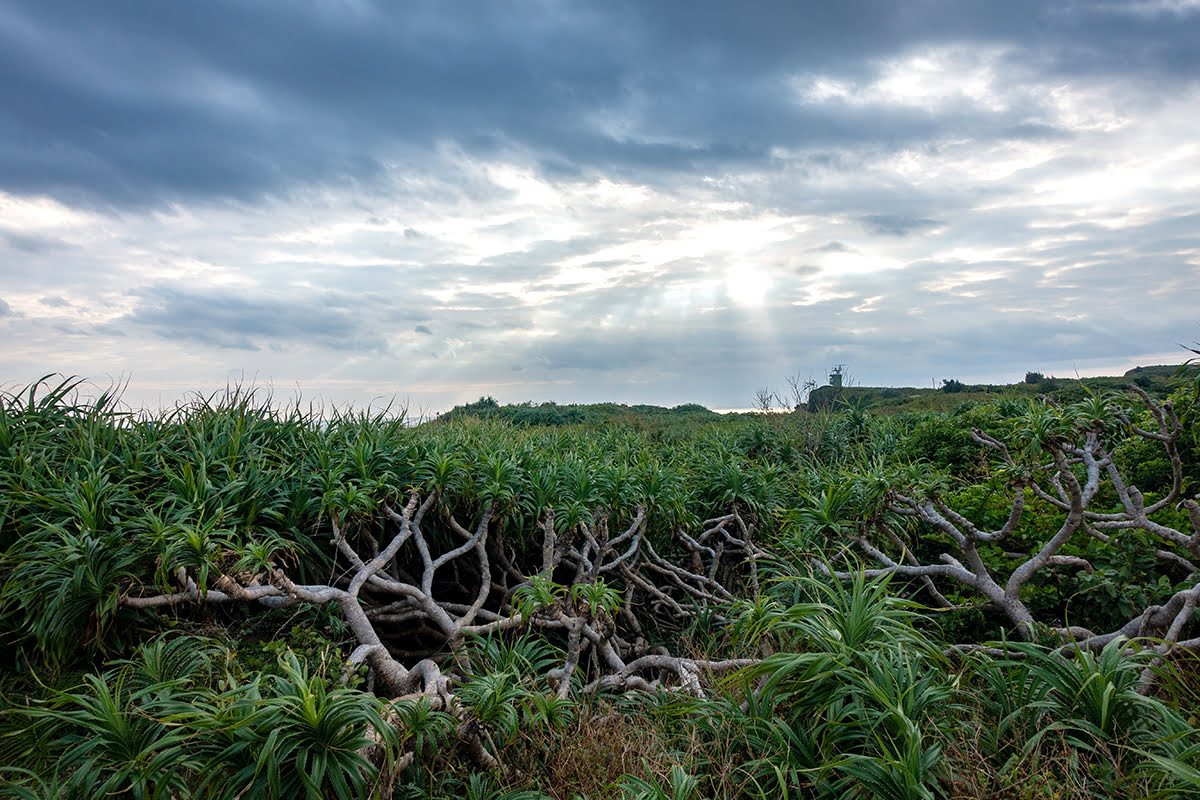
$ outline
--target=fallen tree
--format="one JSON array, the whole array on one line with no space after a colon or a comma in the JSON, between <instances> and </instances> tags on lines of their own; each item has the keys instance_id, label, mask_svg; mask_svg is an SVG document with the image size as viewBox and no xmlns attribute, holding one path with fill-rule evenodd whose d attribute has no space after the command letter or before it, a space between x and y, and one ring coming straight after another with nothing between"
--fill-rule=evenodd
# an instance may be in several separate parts
<instances>
[{"instance_id":1,"label":"fallen tree","mask_svg":"<svg viewBox=\"0 0 1200 800\"><path fill-rule=\"evenodd\" d=\"M952 584L977 594L1003 612L1020 638L1036 639L1044 629L1066 637L1082 648L1097 651L1116 638L1153 640L1161 655L1175 648L1200 648L1200 638L1183 638L1199 599L1200 507L1194 498L1183 496L1184 472L1178 444L1185 430L1170 400L1159 404L1138 386L1129 387L1152 423L1145 427L1111 396L1099 394L1067 407L1045 400L1010 421L1006 434L996 435L974 428L971 437L991 455L990 480L1008 494L1006 520L991 531L954 506L952 487L930 476L921 464L861 473L853 478L859 517L827 528L845 537L848 546L879 566L867 568L867 576L892 575L920 582L934 605L951 608L946 596ZM1098 632L1056 620L1037 619L1026 599L1028 586L1052 567L1091 571L1093 567L1086 557L1063 551L1087 536L1107 546L1118 533L1137 530L1152 538L1154 556L1180 587L1161 603L1152 603L1115 630ZM1110 445L1120 437L1132 436L1158 444L1170 464L1170 490L1152 502L1125 479L1113 456ZM1057 514L1057 523L1041 539L1029 540L1035 517ZM931 540L946 544L934 562L916 557L919 548L929 552ZM916 522L920 546L905 535L905 520ZM821 567L843 581L852 577L851 572ZM1189 528L1161 518L1180 516ZM1026 540L1024 548L1012 549L1013 541Z\"/></svg>"},{"instance_id":2,"label":"fallen tree","mask_svg":"<svg viewBox=\"0 0 1200 800\"><path fill-rule=\"evenodd\" d=\"M240 604L279 608L298 604L335 605L357 643L346 665L369 664L369 680L392 698L427 698L437 707L460 713L453 695L455 659L470 638L528 629L565 634L564 661L543 676L561 696L604 689L649 690L670 686L702 697L701 676L723 673L755 663L755 659L699 659L674 656L661 647L650 653L635 606L648 606L651 614L682 621L702 610L719 613L736 601L735 588L726 586L728 574L752 583L757 561L767 554L753 543L753 527L738 510L707 521L695 537L678 528L668 544L678 559L662 556L647 534L647 510L643 504L613 529L620 515L600 507L559 529L551 507L538 526L540 562L525 567L494 533L497 502L490 502L470 527L460 521L440 491L413 492L400 510L383 505L382 540L359 524L355 534L343 515L330 515L330 543L346 567L329 584L296 584L276 562L279 553L253 545L241 553L216 549L210 562L200 568L180 566L174 570L175 592L132 590L120 596L121 605L133 609ZM459 731L475 760L493 766L497 757L481 744L479 727L464 723ZM415 636L434 642L429 655L405 664L397 644ZM440 543L426 530L432 514L454 538ZM241 569L250 557L257 569Z\"/></svg>"},{"instance_id":3,"label":"fallen tree","mask_svg":"<svg viewBox=\"0 0 1200 800\"><path fill-rule=\"evenodd\" d=\"M495 506L487 507L472 531L465 528L433 491L422 500L415 492L401 511L384 508L395 529L383 547L372 537L362 537L375 553L366 557L359 553L336 518L331 518L332 544L351 566L329 585L299 585L272 563L259 571L210 571L211 588L199 586L193 571L181 566L175 572L177 592L124 594L119 602L127 608L146 609L192 604L257 604L268 607L334 603L358 642L349 662L367 662L389 692L396 696L414 693L445 694L447 682L437 661L426 658L407 668L390 650L376 628L390 629L391 637L410 635L414 629L439 634L442 655L454 655L469 637L529 627L567 633L566 661L547 676L565 697L582 657L590 653L600 677L591 686L611 686L618 682L643 688L660 683L637 678L640 672L666 670L692 686L698 671L722 671L738 667L741 662L682 659L659 653L647 655L647 642L639 634L633 642L620 634L619 618L637 636L642 627L632 609L637 597L658 612L686 619L701 609L726 608L737 598L717 577L728 554L751 561L766 554L750 541L752 529L737 511L709 521L697 538L678 530L676 541L687 555L688 565L674 563L658 553L646 537L645 509L640 507L628 528L610 537L607 514L589 522L578 521L566 537L555 530L553 511L539 526L544 535L540 571L524 574L503 554L504 569L493 569L488 532ZM435 505L462 542L440 553L433 549L421 523ZM564 568L574 579L568 584L555 584L550 577ZM451 584L438 583L434 586L442 569L459 575ZM475 594L469 605L456 599L468 588Z\"/></svg>"}]
</instances>

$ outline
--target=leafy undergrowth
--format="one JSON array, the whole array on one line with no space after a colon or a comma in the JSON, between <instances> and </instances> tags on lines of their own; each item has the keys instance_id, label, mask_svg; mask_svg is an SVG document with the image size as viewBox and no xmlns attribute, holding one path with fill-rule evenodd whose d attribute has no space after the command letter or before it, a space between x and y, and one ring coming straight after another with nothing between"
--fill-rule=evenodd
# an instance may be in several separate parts
<instances>
[{"instance_id":1,"label":"leafy undergrowth","mask_svg":"<svg viewBox=\"0 0 1200 800\"><path fill-rule=\"evenodd\" d=\"M487 637L472 644L455 691L462 712L456 717L417 699L390 703L365 691L343 687L340 664L282 649L271 669L247 671L224 642L199 637L166 635L66 688L52 687L4 712L2 737L7 797L268 797L677 798L792 797L973 798L1199 797L1200 731L1176 701L1194 698L1194 672L1176 658L1159 689L1175 699L1139 693L1139 678L1148 661L1119 640L1097 653L1064 651L1035 644L1005 644L1006 656L972 653L952 662L914 623L918 611L890 594L886 582L860 579L844 585L793 575L772 583L756 603L744 603L730 626L729 647L761 646L773 651L758 665L719 682L708 681L702 698L680 691L605 693L560 698L539 680L542 669L560 655L557 642L538 636ZM479 726L502 760L501 769L481 770L464 757L453 734L464 721ZM417 755L407 768L395 762L402 749ZM296 642L313 652L307 634Z\"/></svg>"},{"instance_id":2,"label":"leafy undergrowth","mask_svg":"<svg viewBox=\"0 0 1200 800\"><path fill-rule=\"evenodd\" d=\"M1102 650L1078 652L1060 638L945 654L946 645L979 643L1013 634L1012 621L962 586L939 584L955 610L934 613L910 600L933 601L929 585L912 578L868 579L847 551L854 538L874 530L899 554L937 564L947 536L887 507L898 476L990 530L1002 527L1012 505L1005 480L1027 481L982 452L971 428L1013 433L1047 421L1046 442L1080 431L1053 408L1021 403L963 404L950 414L874 417L864 409L710 422L686 408L679 425L536 429L468 419L411 427L398 420L347 414L328 419L272 409L241 393L149 418L119 411L111 398L77 403L70 383L0 400L0 796L27 798L507 797L598 798L1044 798L1200 796L1200 668L1186 652L1155 662L1154 642L1115 639ZM388 698L364 664L348 664L357 642L333 603L291 604L278 590L261 605L170 603L149 611L127 601L195 584L198 599L226 575L263 588L274 570L330 588L348 584L345 556L330 544L336 518L363 553L397 530L386 512L410 498L437 496L427 524L436 555L456 542L449 515L475 521L494 507L484 568L446 568L431 584L451 610L472 602L462 586L480 580L493 632L454 644L389 596L360 597L397 660L437 659L454 697ZM1115 527L1104 542L1080 529L1021 597L1041 620L1109 630L1194 583L1179 546ZM566 566L542 570L559 534L564 550L580 545L580 531L616 530L643 519L645 542L671 558L655 575L705 553L671 538L721 514L735 516L765 549L751 560L731 542L726 560L694 573L733 589L706 607L676 586L658 594ZM639 688L602 687L606 667L592 647L564 685L550 679L565 662L570 637L563 629L515 622L568 609L647 652L696 659L757 659L754 665L687 683L677 674L642 674ZM1102 428L1114 458L1152 498L1195 493L1200 440L1194 408L1156 469L1125 424ZM1062 523L1052 502L1033 494L1008 547L981 545L978 557L999 576L1010 574L1014 550L1035 551ZM422 563L411 543L391 564L397 581ZM1184 514L1173 501L1156 518L1184 530ZM1119 507L1111 485L1095 494L1102 513ZM1188 608L1175 632L1183 642L1194 626ZM481 766L470 741L500 762ZM846 580L824 576L835 559Z\"/></svg>"}]
</instances>

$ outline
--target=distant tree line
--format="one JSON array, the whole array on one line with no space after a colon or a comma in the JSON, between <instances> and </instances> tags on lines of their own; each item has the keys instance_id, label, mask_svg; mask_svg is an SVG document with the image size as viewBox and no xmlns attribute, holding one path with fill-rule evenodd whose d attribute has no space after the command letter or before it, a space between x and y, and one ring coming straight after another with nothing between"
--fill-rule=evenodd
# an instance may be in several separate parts
<instances>
[{"instance_id":1,"label":"distant tree line","mask_svg":"<svg viewBox=\"0 0 1200 800\"><path fill-rule=\"evenodd\" d=\"M639 404L631 406L613 403L559 405L553 402L509 404L501 405L492 396L485 396L474 402L457 406L439 417L440 422L473 418L485 420L499 420L523 427L582 425L595 425L621 421L630 423L675 422L686 419L703 422L718 419L720 415L699 404L689 403L669 408L653 405Z\"/></svg>"}]
</instances>

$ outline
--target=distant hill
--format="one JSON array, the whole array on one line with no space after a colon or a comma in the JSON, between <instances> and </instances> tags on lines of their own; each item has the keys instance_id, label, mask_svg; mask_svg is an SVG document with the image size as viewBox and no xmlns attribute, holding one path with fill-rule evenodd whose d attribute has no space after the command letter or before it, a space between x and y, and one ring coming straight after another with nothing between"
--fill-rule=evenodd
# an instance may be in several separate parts
<instances>
[{"instance_id":1,"label":"distant hill","mask_svg":"<svg viewBox=\"0 0 1200 800\"><path fill-rule=\"evenodd\" d=\"M945 411L965 401L987 401L1002 396L1034 396L1045 395L1064 402L1080 399L1086 392L1100 390L1123 391L1132 383L1141 387L1153 396L1162 398L1180 384L1177 365L1155 365L1131 369L1121 376L1103 376L1083 378L1062 378L1029 371L1022 382L1010 384L965 384L954 379L945 380L940 388L844 386L821 386L810 393L806 410L814 411L842 406L860 407L884 412L917 411Z\"/></svg>"},{"instance_id":2,"label":"distant hill","mask_svg":"<svg viewBox=\"0 0 1200 800\"><path fill-rule=\"evenodd\" d=\"M485 397L473 403L458 406L439 416L437 420L450 420L468 417L503 420L520 426L596 425L618 423L628 423L638 427L655 427L659 424L673 424L681 421L704 422L720 419L721 415L699 404L686 404L669 408L651 405L627 405L612 403L559 405L550 401L536 405L529 403L500 405L492 397Z\"/></svg>"},{"instance_id":3,"label":"distant hill","mask_svg":"<svg viewBox=\"0 0 1200 800\"><path fill-rule=\"evenodd\" d=\"M1082 378L1062 378L1031 372L1021 382L1010 384L965 384L956 380L946 380L940 388L846 386L823 386L811 391L805 411L834 410L845 406L869 409L878 413L897 413L907 411L947 411L965 402L983 402L1003 396L1049 396L1066 403L1079 399L1087 392L1099 390L1123 391L1132 383L1139 385L1153 396L1163 398L1180 383L1177 365L1155 365L1131 369L1121 376ZM697 404L685 404L669 408L646 404L630 405L611 403L561 405L551 402L540 403L500 404L490 396L471 403L460 405L438 416L436 421L472 418L503 421L522 427L544 426L625 424L635 428L650 430L672 427L680 423L705 423L729 417Z\"/></svg>"},{"instance_id":4,"label":"distant hill","mask_svg":"<svg viewBox=\"0 0 1200 800\"><path fill-rule=\"evenodd\" d=\"M1123 377L1128 378L1134 378L1144 376L1158 376L1166 378L1173 378L1178 372L1180 368L1176 365L1157 365L1159 366L1136 367L1126 372Z\"/></svg>"}]
</instances>

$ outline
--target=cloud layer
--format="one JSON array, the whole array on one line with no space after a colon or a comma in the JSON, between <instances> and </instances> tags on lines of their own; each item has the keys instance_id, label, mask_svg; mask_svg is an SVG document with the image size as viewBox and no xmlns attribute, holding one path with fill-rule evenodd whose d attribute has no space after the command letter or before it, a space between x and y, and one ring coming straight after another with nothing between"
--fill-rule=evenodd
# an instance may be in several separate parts
<instances>
[{"instance_id":1,"label":"cloud layer","mask_svg":"<svg viewBox=\"0 0 1200 800\"><path fill-rule=\"evenodd\" d=\"M152 404L241 377L361 404L392 396L430 410L491 393L499 398L747 405L757 387L848 362L860 382L927 385L933 379L1015 381L1028 369L1069 374L1183 359L1177 344L1200 339L1200 146L1193 132L1200 91L1200 3L1186 2L724 4L660 2L375 3L359 1L173 3L38 1L0 7L0 224L0 377L19 384L54 370L93 377L132 376L131 400Z\"/></svg>"}]
</instances>

